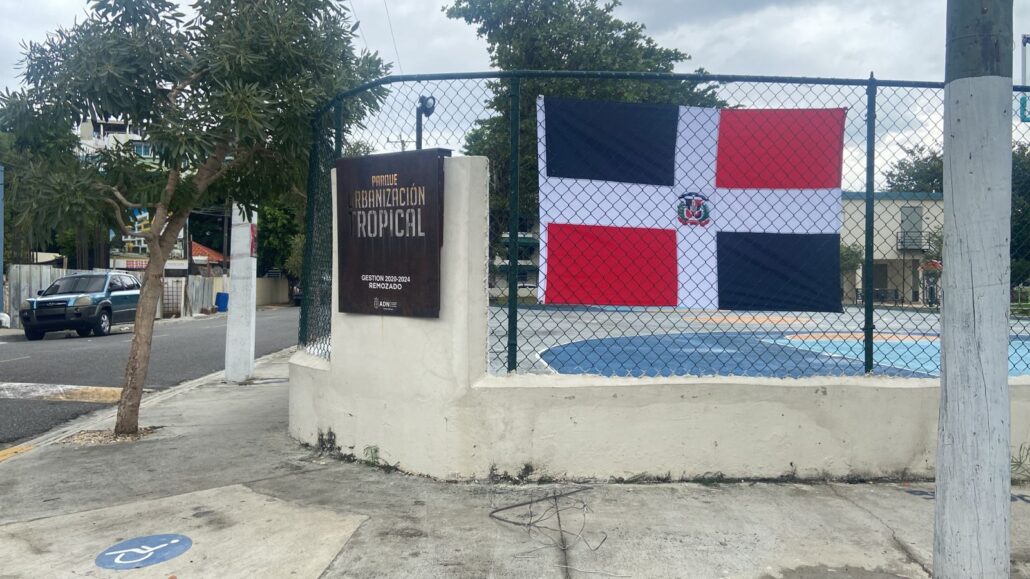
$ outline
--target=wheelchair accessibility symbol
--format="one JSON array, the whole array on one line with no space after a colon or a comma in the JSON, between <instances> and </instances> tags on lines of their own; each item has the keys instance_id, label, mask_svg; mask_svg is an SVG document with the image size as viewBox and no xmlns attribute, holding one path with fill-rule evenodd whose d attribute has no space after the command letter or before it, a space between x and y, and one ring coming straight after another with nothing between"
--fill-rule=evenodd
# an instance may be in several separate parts
<instances>
[{"instance_id":1,"label":"wheelchair accessibility symbol","mask_svg":"<svg viewBox=\"0 0 1030 579\"><path fill-rule=\"evenodd\" d=\"M109 547L96 557L95 564L103 569L121 570L141 568L163 562L181 555L191 548L193 542L187 536L175 534L161 534L130 539Z\"/></svg>"}]
</instances>

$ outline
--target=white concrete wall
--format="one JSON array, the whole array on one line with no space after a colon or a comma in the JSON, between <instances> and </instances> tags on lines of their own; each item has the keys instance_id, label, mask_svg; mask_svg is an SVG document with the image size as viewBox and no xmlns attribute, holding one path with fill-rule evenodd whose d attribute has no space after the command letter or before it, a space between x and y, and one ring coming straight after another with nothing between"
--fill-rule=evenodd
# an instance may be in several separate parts
<instances>
[{"instance_id":1,"label":"white concrete wall","mask_svg":"<svg viewBox=\"0 0 1030 579\"><path fill-rule=\"evenodd\" d=\"M256 304L258 307L267 305L284 304L290 302L289 295L289 282L287 278L256 278Z\"/></svg>"},{"instance_id":2,"label":"white concrete wall","mask_svg":"<svg viewBox=\"0 0 1030 579\"><path fill-rule=\"evenodd\" d=\"M542 375L487 376L487 163L483 158L456 158L445 161L446 176L441 318L437 320L333 313L331 362L300 352L291 359L290 434L304 442L317 445L319 434L332 432L342 451L363 458L367 448L376 447L380 459L408 471L446 479L486 478L490 471L516 473L529 463L537 476L604 479L645 474L692 478L721 474L727 478L924 477L933 476L938 408L938 381L877 378L750 379L746 378L609 378L594 376ZM1030 441L1030 380L1013 387L1013 445Z\"/></svg>"},{"instance_id":3,"label":"white concrete wall","mask_svg":"<svg viewBox=\"0 0 1030 579\"><path fill-rule=\"evenodd\" d=\"M901 229L901 208L909 206L921 206L923 210L923 234L926 235L943 227L944 213L944 200L902 200L877 198L874 205L874 224L875 228L874 247L874 260L900 260L904 257L912 260L912 251L903 257L897 248L897 234ZM841 232L841 243L846 245L855 244L864 245L865 235L865 200L848 199L843 201L843 224Z\"/></svg>"}]
</instances>

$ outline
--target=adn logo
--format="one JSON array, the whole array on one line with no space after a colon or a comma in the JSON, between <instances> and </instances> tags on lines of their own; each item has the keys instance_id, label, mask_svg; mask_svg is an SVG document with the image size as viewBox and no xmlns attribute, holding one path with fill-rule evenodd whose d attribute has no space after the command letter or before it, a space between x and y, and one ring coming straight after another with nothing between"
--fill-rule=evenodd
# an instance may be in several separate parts
<instances>
[{"instance_id":1,"label":"adn logo","mask_svg":"<svg viewBox=\"0 0 1030 579\"><path fill-rule=\"evenodd\" d=\"M390 301L382 300L376 297L373 302L374 309L387 311L391 311L396 310L398 306L398 302L394 301Z\"/></svg>"},{"instance_id":2,"label":"adn logo","mask_svg":"<svg viewBox=\"0 0 1030 579\"><path fill-rule=\"evenodd\" d=\"M678 220L682 225L697 226L706 226L711 223L710 214L711 209L709 199L705 196L699 193L693 192L689 192L678 196L680 202L677 206L676 211Z\"/></svg>"}]
</instances>

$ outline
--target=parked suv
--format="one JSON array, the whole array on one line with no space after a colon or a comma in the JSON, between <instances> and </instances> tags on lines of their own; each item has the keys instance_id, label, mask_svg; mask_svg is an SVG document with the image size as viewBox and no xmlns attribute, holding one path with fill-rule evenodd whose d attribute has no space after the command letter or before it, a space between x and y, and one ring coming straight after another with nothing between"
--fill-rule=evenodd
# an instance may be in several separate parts
<instances>
[{"instance_id":1,"label":"parked suv","mask_svg":"<svg viewBox=\"0 0 1030 579\"><path fill-rule=\"evenodd\" d=\"M140 291L140 282L133 275L117 272L74 274L58 279L45 290L38 291L38 297L23 301L20 307L20 318L27 340L41 340L46 332L73 329L81 336L104 336L110 333L111 325L134 322Z\"/></svg>"}]
</instances>

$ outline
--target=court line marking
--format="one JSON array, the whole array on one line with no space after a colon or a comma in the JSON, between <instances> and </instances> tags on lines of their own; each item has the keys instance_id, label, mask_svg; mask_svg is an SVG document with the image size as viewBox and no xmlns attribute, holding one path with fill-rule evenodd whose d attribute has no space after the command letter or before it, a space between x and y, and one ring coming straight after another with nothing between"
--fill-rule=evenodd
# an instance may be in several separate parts
<instances>
[{"instance_id":1,"label":"court line marking","mask_svg":"<svg viewBox=\"0 0 1030 579\"><path fill-rule=\"evenodd\" d=\"M6 449L0 450L0 463L12 457L32 450L34 446L30 444L21 444Z\"/></svg>"},{"instance_id":2,"label":"court line marking","mask_svg":"<svg viewBox=\"0 0 1030 579\"><path fill-rule=\"evenodd\" d=\"M65 385L30 383L16 383L0 382L0 399L33 399L109 403L117 402L120 397L122 388L118 387L98 386ZM143 392L150 392L146 388Z\"/></svg>"}]
</instances>

